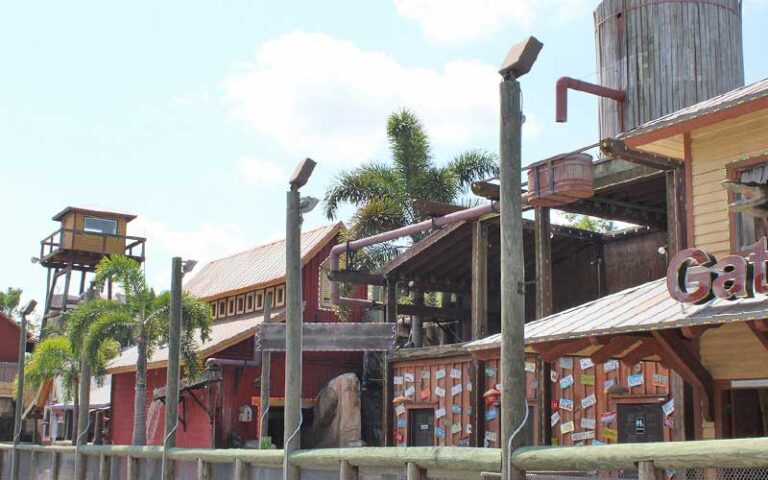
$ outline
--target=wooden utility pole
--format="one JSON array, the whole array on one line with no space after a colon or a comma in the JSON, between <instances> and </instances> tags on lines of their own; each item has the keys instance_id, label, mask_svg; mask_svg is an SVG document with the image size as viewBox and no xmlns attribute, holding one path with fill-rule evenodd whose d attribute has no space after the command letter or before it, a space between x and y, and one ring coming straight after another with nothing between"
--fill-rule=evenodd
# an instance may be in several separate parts
<instances>
[{"instance_id":1,"label":"wooden utility pole","mask_svg":"<svg viewBox=\"0 0 768 480\"><path fill-rule=\"evenodd\" d=\"M89 410L90 404L91 366L86 356L86 352L81 352L81 366L79 382L79 402L77 426L75 442L76 450L81 446L87 444L88 440L88 432L90 424ZM77 452L75 459L75 480L85 480L87 469L87 459L85 455ZM95 284L92 283L85 295L85 301L89 301L96 298L97 294ZM67 291L65 289L65 300Z\"/></svg>"},{"instance_id":2,"label":"wooden utility pole","mask_svg":"<svg viewBox=\"0 0 768 480\"><path fill-rule=\"evenodd\" d=\"M474 223L472 234L471 285L472 304L471 309L472 333L472 340L477 340L483 338L487 335L488 311L488 226L479 219Z\"/></svg>"},{"instance_id":3,"label":"wooden utility pole","mask_svg":"<svg viewBox=\"0 0 768 480\"><path fill-rule=\"evenodd\" d=\"M553 314L552 283L550 209L545 207L536 207L534 219L536 282L536 320ZM539 363L537 371L538 385L538 393L537 398L538 402L539 420L540 444L548 444L551 429L550 418L550 390L548 386L550 382L550 364L542 360Z\"/></svg>"},{"instance_id":4,"label":"wooden utility pole","mask_svg":"<svg viewBox=\"0 0 768 480\"><path fill-rule=\"evenodd\" d=\"M11 480L18 480L20 468L19 464L20 458L19 451L16 446L19 444L22 430L22 417L24 405L23 401L24 389L25 363L25 356L27 341L27 328L26 311L21 316L19 339L18 364L18 374L16 400L14 415L13 446L11 470Z\"/></svg>"},{"instance_id":5,"label":"wooden utility pole","mask_svg":"<svg viewBox=\"0 0 768 480\"><path fill-rule=\"evenodd\" d=\"M413 344L413 347L418 348L424 345L423 336L424 338L423 320L422 313L420 313L411 316L411 340ZM418 289L416 289L411 291L411 299L417 310L424 306L424 292Z\"/></svg>"},{"instance_id":6,"label":"wooden utility pole","mask_svg":"<svg viewBox=\"0 0 768 480\"><path fill-rule=\"evenodd\" d=\"M271 356L271 351L261 351L261 357L262 361L261 366L260 403L259 443L259 448L262 448L267 436L269 415L268 414L270 398ZM264 300L263 323L270 323L271 316L272 292L268 291L265 296Z\"/></svg>"},{"instance_id":7,"label":"wooden utility pole","mask_svg":"<svg viewBox=\"0 0 768 480\"><path fill-rule=\"evenodd\" d=\"M502 479L524 480L524 473L514 468L509 461L509 449L522 445L525 437L522 433L527 412L526 393L524 327L525 320L524 269L521 200L521 131L523 120L521 105L520 85L516 79L528 72L535 61L542 44L532 36L511 48L500 69L503 80L500 85L500 217L501 239L501 366L502 391L501 408L501 433L499 445L502 449Z\"/></svg>"},{"instance_id":8,"label":"wooden utility pole","mask_svg":"<svg viewBox=\"0 0 768 480\"><path fill-rule=\"evenodd\" d=\"M500 157L501 247L501 369L502 386L500 447L503 453L502 478L524 478L521 472L510 472L508 445L514 431L520 427L526 414L526 388L524 365L525 358L524 331L524 268L521 209L521 134L520 85L515 79L501 82L501 134ZM512 440L513 448L522 445L523 435L518 435Z\"/></svg>"},{"instance_id":9,"label":"wooden utility pole","mask_svg":"<svg viewBox=\"0 0 768 480\"><path fill-rule=\"evenodd\" d=\"M171 295L170 306L170 323L168 353L168 363L166 379L165 424L163 448L162 480L171 480L174 476L173 462L167 458L167 450L176 446L176 431L178 420L179 387L180 367L180 345L182 314L182 259L175 256L172 260Z\"/></svg>"}]
</instances>

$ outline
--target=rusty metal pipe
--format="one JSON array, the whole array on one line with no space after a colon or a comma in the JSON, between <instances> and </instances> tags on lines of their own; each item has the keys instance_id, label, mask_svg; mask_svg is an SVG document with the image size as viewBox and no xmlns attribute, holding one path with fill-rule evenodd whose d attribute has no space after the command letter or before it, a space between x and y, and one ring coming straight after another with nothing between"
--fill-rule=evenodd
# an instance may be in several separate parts
<instances>
[{"instance_id":1,"label":"rusty metal pipe","mask_svg":"<svg viewBox=\"0 0 768 480\"><path fill-rule=\"evenodd\" d=\"M556 122L563 123L567 121L567 95L568 89L571 89L588 93L605 98L609 98L617 101L623 104L625 97L625 91L603 86L579 80L569 77L560 77L556 83Z\"/></svg>"}]
</instances>

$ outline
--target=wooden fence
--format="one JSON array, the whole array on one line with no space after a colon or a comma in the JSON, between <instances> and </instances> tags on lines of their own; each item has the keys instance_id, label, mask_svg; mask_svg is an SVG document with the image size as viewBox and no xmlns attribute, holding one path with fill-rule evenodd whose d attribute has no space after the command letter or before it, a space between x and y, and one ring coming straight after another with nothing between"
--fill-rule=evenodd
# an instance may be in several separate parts
<instances>
[{"instance_id":1,"label":"wooden fence","mask_svg":"<svg viewBox=\"0 0 768 480\"><path fill-rule=\"evenodd\" d=\"M635 472L630 477L642 480L654 480L671 476L670 472L694 469L765 469L764 473L747 478L768 479L768 438L572 447L527 447L513 453L512 462L517 469L529 472L546 472L551 478L558 478L558 472L578 472L587 478L607 476L600 472L616 471ZM373 479L372 471L389 471L379 478L405 478L409 480L424 480L428 478L498 478L501 464L500 449L448 447L365 448L325 449L298 451L291 455L290 462L307 474L305 478L312 478L311 472L323 473L320 478L330 478L327 472L335 472L331 477L343 480L357 479L362 468ZM282 450L207 449L177 449L168 450L167 460L194 468L191 474L178 474L175 478L224 479L246 480L258 478L280 478L283 456ZM162 447L106 446L82 446L80 452L88 457L88 478L111 480L155 478L162 455ZM23 444L18 447L27 472L23 478L44 478L52 480L71 480L75 449L71 446L40 446ZM4 460L0 470L0 477L4 480L9 478L12 445L0 443L0 459ZM711 474L700 478L721 478Z\"/></svg>"}]
</instances>

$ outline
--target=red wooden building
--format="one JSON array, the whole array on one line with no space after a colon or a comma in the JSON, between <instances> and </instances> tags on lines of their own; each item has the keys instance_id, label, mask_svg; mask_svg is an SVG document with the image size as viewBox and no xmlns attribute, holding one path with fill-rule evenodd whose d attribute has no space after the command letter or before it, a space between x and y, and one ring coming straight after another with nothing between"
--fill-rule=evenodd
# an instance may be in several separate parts
<instances>
[{"instance_id":1,"label":"red wooden building","mask_svg":"<svg viewBox=\"0 0 768 480\"><path fill-rule=\"evenodd\" d=\"M243 360L243 365L222 365L219 369L209 370L197 382L184 384L179 407L180 421L176 444L181 447L228 447L241 446L258 439L260 380L261 368L254 351L254 335L261 322L284 322L285 288L285 240L280 240L210 262L186 284L185 290L210 304L214 318L210 339L199 348L204 359ZM337 243L343 224L338 223L302 233L302 283L304 307L303 322L338 322L338 318L331 308L328 288L321 272L331 247ZM348 372L362 373L362 352L305 352L303 359L302 399L306 425L317 394L328 381L340 374ZM136 348L128 348L110 364L108 372L112 374L112 441L116 444L130 444L132 430ZM164 426L164 408L162 392L166 379L167 349L161 348L148 361L148 444L161 444ZM269 434L277 446L281 446L283 433L282 412L284 398L284 354L273 353L271 363ZM263 319L264 303L267 293L271 293L273 301L271 319ZM360 317L353 312L349 321L359 321ZM251 415L240 416L248 408Z\"/></svg>"},{"instance_id":2,"label":"red wooden building","mask_svg":"<svg viewBox=\"0 0 768 480\"><path fill-rule=\"evenodd\" d=\"M17 374L20 326L18 322L0 311L0 440L8 440L12 439L15 397L13 393L13 383ZM34 344L34 337L28 332L27 352L31 352Z\"/></svg>"}]
</instances>

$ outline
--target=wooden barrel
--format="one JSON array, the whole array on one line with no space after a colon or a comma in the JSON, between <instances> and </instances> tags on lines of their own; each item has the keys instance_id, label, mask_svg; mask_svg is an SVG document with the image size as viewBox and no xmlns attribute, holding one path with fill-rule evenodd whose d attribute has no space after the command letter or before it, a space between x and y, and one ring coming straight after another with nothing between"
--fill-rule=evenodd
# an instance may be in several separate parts
<instances>
[{"instance_id":1,"label":"wooden barrel","mask_svg":"<svg viewBox=\"0 0 768 480\"><path fill-rule=\"evenodd\" d=\"M589 154L580 153L560 158L548 159L530 166L528 170L528 182L529 196L528 203L535 206L548 207L554 207L575 202L581 199L593 197L594 193L594 176L592 158Z\"/></svg>"}]
</instances>

